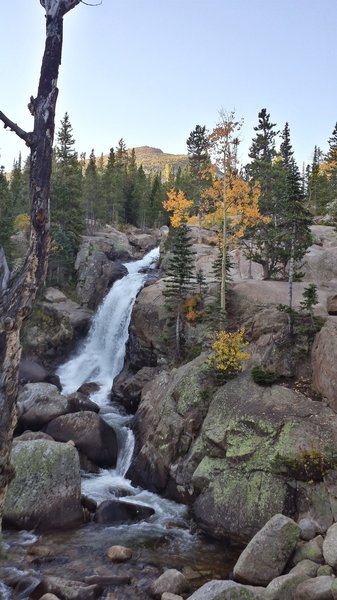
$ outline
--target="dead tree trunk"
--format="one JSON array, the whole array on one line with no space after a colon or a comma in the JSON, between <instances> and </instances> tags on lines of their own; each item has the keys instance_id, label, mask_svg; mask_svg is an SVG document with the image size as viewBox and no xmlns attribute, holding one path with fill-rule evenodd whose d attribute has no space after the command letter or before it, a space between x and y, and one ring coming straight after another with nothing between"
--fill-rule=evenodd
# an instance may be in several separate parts
<instances>
[{"instance_id":1,"label":"dead tree trunk","mask_svg":"<svg viewBox=\"0 0 337 600\"><path fill-rule=\"evenodd\" d=\"M30 169L30 202L31 228L29 248L22 271L13 286L0 296L0 529L7 486L13 476L10 461L11 444L16 420L16 402L18 390L18 370L21 356L20 333L23 321L29 316L38 288L44 281L47 269L50 238L49 196L56 101L58 93L57 82L62 50L63 16L81 2L81 0L40 0L40 4L44 7L46 15L46 39L37 96L36 98L31 97L28 107L34 118L34 127L32 132L25 132L0 111L0 118L5 128L9 128L22 138L30 149L31 156Z\"/></svg>"}]
</instances>

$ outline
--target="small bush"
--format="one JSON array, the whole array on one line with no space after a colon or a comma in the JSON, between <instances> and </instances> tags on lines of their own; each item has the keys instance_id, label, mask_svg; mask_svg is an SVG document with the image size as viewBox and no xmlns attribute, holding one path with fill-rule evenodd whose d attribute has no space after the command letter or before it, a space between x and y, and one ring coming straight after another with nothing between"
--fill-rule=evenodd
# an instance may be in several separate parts
<instances>
[{"instance_id":1,"label":"small bush","mask_svg":"<svg viewBox=\"0 0 337 600\"><path fill-rule=\"evenodd\" d=\"M267 386L271 385L277 381L279 377L273 370L264 369L258 365L251 370L252 377L255 383L262 386Z\"/></svg>"},{"instance_id":2,"label":"small bush","mask_svg":"<svg viewBox=\"0 0 337 600\"><path fill-rule=\"evenodd\" d=\"M223 378L233 375L241 371L243 361L250 359L250 354L243 349L249 344L243 339L244 335L244 330L242 329L235 332L231 332L221 331L216 333L212 348L213 352L208 361L208 365L215 373Z\"/></svg>"}]
</instances>

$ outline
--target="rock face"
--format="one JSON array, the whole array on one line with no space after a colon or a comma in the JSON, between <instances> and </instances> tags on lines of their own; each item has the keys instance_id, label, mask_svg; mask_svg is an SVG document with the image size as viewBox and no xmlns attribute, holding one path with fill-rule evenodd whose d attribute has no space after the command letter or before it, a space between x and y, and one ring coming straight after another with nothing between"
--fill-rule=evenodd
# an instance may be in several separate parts
<instances>
[{"instance_id":1,"label":"rock face","mask_svg":"<svg viewBox=\"0 0 337 600\"><path fill-rule=\"evenodd\" d=\"M71 414L63 415L52 420L44 430L56 440L65 442L71 440L74 442L76 447L91 460L99 466L115 466L117 458L117 443L115 431L98 415L92 412L86 411Z\"/></svg>"},{"instance_id":2,"label":"rock face","mask_svg":"<svg viewBox=\"0 0 337 600\"><path fill-rule=\"evenodd\" d=\"M337 349L337 320L331 316L317 335L314 342L312 350L312 381L313 387L325 397L326 397L331 407L337 412L337 373L336 369Z\"/></svg>"},{"instance_id":3,"label":"rock face","mask_svg":"<svg viewBox=\"0 0 337 600\"><path fill-rule=\"evenodd\" d=\"M194 515L199 526L210 535L222 539L229 537L247 542L276 512L291 516L298 512L300 517L312 517L324 531L332 524L336 511L337 488L334 473L326 474L327 468L334 468L337 448L337 416L331 409L292 390L277 385L266 388L255 385L248 372L229 382L213 394L204 364L204 356L200 357L170 373L163 372L145 386L135 420L137 446L130 472L136 482L155 491L192 503Z\"/></svg>"},{"instance_id":4,"label":"rock face","mask_svg":"<svg viewBox=\"0 0 337 600\"><path fill-rule=\"evenodd\" d=\"M111 400L120 404L129 412L134 413L137 409L140 401L142 389L146 383L153 379L158 372L158 368L152 367L144 367L135 374L128 374L123 371L114 379L111 395Z\"/></svg>"},{"instance_id":5,"label":"rock face","mask_svg":"<svg viewBox=\"0 0 337 600\"><path fill-rule=\"evenodd\" d=\"M281 514L277 514L269 520L263 528L254 536L240 556L240 557L234 568L234 577L240 581L254 585L266 586L275 578L281 575L295 547L300 535L300 528L294 521Z\"/></svg>"},{"instance_id":6,"label":"rock face","mask_svg":"<svg viewBox=\"0 0 337 600\"><path fill-rule=\"evenodd\" d=\"M12 460L16 473L15 479L10 484L6 498L4 513L4 524L23 529L48 529L73 525L82 521L80 481L80 470L78 454L75 448L69 445L41 439L32 441L26 441L15 444L12 451Z\"/></svg>"}]
</instances>

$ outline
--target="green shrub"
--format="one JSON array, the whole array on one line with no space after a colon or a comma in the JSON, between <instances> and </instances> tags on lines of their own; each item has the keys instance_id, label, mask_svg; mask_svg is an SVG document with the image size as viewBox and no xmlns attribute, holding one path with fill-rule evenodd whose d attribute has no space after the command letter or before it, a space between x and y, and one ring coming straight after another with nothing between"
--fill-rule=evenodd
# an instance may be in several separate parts
<instances>
[{"instance_id":1,"label":"green shrub","mask_svg":"<svg viewBox=\"0 0 337 600\"><path fill-rule=\"evenodd\" d=\"M267 386L271 385L277 381L279 377L275 372L271 370L265 369L259 366L255 366L251 371L252 377L255 383L262 386Z\"/></svg>"}]
</instances>

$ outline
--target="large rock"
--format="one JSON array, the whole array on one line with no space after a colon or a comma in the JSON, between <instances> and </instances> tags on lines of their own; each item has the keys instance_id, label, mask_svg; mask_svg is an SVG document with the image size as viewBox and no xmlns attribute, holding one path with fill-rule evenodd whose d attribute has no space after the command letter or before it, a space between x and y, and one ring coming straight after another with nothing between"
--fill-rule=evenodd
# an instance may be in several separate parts
<instances>
[{"instance_id":1,"label":"large rock","mask_svg":"<svg viewBox=\"0 0 337 600\"><path fill-rule=\"evenodd\" d=\"M217 580L212 580L205 584L190 596L189 596L187 600L264 600L265 597L264 592L264 588L260 587L255 587L243 585L233 581Z\"/></svg>"},{"instance_id":2,"label":"large rock","mask_svg":"<svg viewBox=\"0 0 337 600\"><path fill-rule=\"evenodd\" d=\"M136 449L129 475L139 484L177 499L192 503L193 514L199 526L208 534L221 539L230 537L246 543L276 512L292 516L299 512L299 518L309 517L315 519L319 530L327 530L337 515L337 487L333 471L337 449L337 416L329 407L282 386L260 387L253 382L249 373L242 374L214 392L205 365L205 357L201 356L171 372L163 372L145 386L135 419Z\"/></svg>"},{"instance_id":3,"label":"large rock","mask_svg":"<svg viewBox=\"0 0 337 600\"><path fill-rule=\"evenodd\" d=\"M323 544L323 554L325 562L329 565L335 569L337 568L337 523L334 523L328 530L325 538Z\"/></svg>"},{"instance_id":4,"label":"large rock","mask_svg":"<svg viewBox=\"0 0 337 600\"><path fill-rule=\"evenodd\" d=\"M53 419L67 412L68 412L68 399L60 393L56 386L46 383L27 383L20 391L18 396L17 409L18 421L20 426L25 429L39 429Z\"/></svg>"},{"instance_id":5,"label":"large rock","mask_svg":"<svg viewBox=\"0 0 337 600\"><path fill-rule=\"evenodd\" d=\"M99 407L85 396L79 393L75 393L67 397L62 395L54 385L46 383L31 383L25 385L19 392L17 405L18 423L19 429L30 429L35 430L41 428L47 424L52 420L67 413L73 413L83 411L88 411L99 412Z\"/></svg>"},{"instance_id":6,"label":"large rock","mask_svg":"<svg viewBox=\"0 0 337 600\"><path fill-rule=\"evenodd\" d=\"M176 478L172 476L178 457L187 454L200 428L211 398L211 384L208 373L204 370L205 355L171 372L163 371L144 387L140 406L136 414L134 425L136 436L136 448L129 474L138 483L154 491L163 491L172 484L176 488Z\"/></svg>"},{"instance_id":7,"label":"large rock","mask_svg":"<svg viewBox=\"0 0 337 600\"><path fill-rule=\"evenodd\" d=\"M186 578L182 573L175 569L168 569L157 579L153 583L151 587L151 595L159 599L161 598L163 593L168 592L175 594L180 594L186 592L189 588L189 584Z\"/></svg>"},{"instance_id":8,"label":"large rock","mask_svg":"<svg viewBox=\"0 0 337 600\"><path fill-rule=\"evenodd\" d=\"M280 576L292 553L300 536L300 529L294 521L281 514L278 514L271 518L265 525L251 540L240 556L234 568L234 574L235 578L246 583L263 586L267 585L275 578Z\"/></svg>"},{"instance_id":9,"label":"large rock","mask_svg":"<svg viewBox=\"0 0 337 600\"><path fill-rule=\"evenodd\" d=\"M120 404L129 412L133 413L137 410L141 397L141 393L144 386L155 377L159 370L157 367L144 367L135 374L131 374L123 371L114 379L111 395L111 400Z\"/></svg>"},{"instance_id":10,"label":"large rock","mask_svg":"<svg viewBox=\"0 0 337 600\"><path fill-rule=\"evenodd\" d=\"M95 521L106 524L135 523L148 518L155 513L154 509L150 507L135 503L117 500L105 500L97 508L95 516Z\"/></svg>"},{"instance_id":11,"label":"large rock","mask_svg":"<svg viewBox=\"0 0 337 600\"><path fill-rule=\"evenodd\" d=\"M100 304L107 291L115 281L121 278L127 274L127 268L120 262L111 262L103 252L95 252L88 257L85 269L80 272L77 288L77 293L82 305L94 309Z\"/></svg>"},{"instance_id":12,"label":"large rock","mask_svg":"<svg viewBox=\"0 0 337 600\"><path fill-rule=\"evenodd\" d=\"M95 463L100 466L115 466L117 458L117 441L115 432L100 416L95 413L87 411L64 415L56 418L47 425L45 431L56 440L65 442L71 440L74 442L76 447Z\"/></svg>"},{"instance_id":13,"label":"large rock","mask_svg":"<svg viewBox=\"0 0 337 600\"><path fill-rule=\"evenodd\" d=\"M75 448L69 445L41 439L42 440L26 441L15 444L12 451L12 460L16 474L14 479L9 486L4 509L4 524L23 529L45 529L65 527L81 522L82 517L80 481L80 470L78 454Z\"/></svg>"},{"instance_id":14,"label":"large rock","mask_svg":"<svg viewBox=\"0 0 337 600\"><path fill-rule=\"evenodd\" d=\"M331 316L317 335L314 342L312 350L312 384L315 389L327 398L330 406L337 412L337 372L336 368L337 352L337 320Z\"/></svg>"},{"instance_id":15,"label":"large rock","mask_svg":"<svg viewBox=\"0 0 337 600\"><path fill-rule=\"evenodd\" d=\"M332 589L333 584L335 580L330 576L319 576L315 578L306 580L298 586L296 591L295 600L334 600Z\"/></svg>"}]
</instances>

